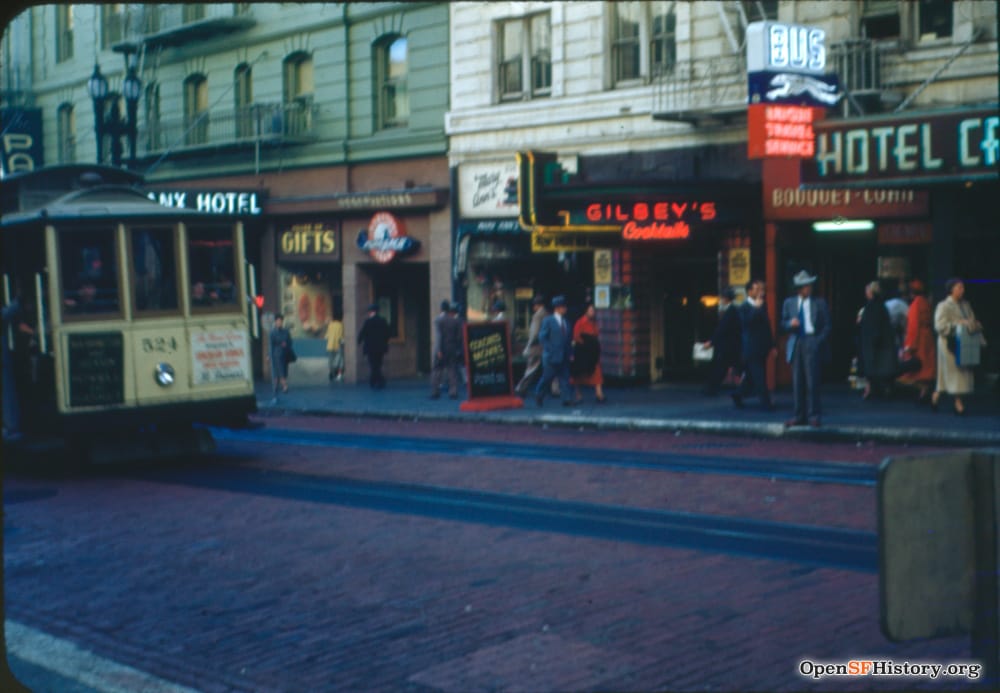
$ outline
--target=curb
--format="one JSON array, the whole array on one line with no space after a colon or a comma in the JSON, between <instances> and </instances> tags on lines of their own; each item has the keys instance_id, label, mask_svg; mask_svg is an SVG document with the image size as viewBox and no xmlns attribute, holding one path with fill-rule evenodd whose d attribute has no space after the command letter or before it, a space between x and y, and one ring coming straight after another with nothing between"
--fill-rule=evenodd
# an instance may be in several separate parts
<instances>
[{"instance_id":1,"label":"curb","mask_svg":"<svg viewBox=\"0 0 1000 693\"><path fill-rule=\"evenodd\" d=\"M294 415L318 417L344 417L400 420L404 419L459 423L477 423L603 430L661 432L687 432L775 439L787 439L817 442L873 441L938 446L956 446L985 447L1000 446L1000 433L981 432L935 431L922 428L901 428L850 426L825 426L819 429L804 427L785 428L782 423L750 422L732 422L692 419L666 419L547 414L515 419L486 413L463 412L459 413L415 412L408 410L332 410L269 405L258 402L258 416L267 417Z\"/></svg>"}]
</instances>

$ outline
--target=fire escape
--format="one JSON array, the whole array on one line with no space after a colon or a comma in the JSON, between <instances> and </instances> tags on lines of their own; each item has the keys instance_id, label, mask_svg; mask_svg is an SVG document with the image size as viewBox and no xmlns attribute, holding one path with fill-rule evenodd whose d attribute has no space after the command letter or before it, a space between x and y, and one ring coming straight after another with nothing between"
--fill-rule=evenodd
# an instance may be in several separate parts
<instances>
[{"instance_id":1,"label":"fire escape","mask_svg":"<svg viewBox=\"0 0 1000 693\"><path fill-rule=\"evenodd\" d=\"M143 97L146 102L145 118L140 118L139 136L140 148L146 156L154 156L169 151L177 153L202 151L206 149L258 147L263 143L292 143L312 140L319 104L301 102L285 103L255 102L236 107L230 105L200 112L194 117L164 119L159 116L158 103L150 103L150 90ZM134 65L144 85L156 87L163 52L227 35L245 32L257 25L252 3L186 3L129 5L124 18L123 40L111 47L125 56L127 64Z\"/></svg>"}]
</instances>

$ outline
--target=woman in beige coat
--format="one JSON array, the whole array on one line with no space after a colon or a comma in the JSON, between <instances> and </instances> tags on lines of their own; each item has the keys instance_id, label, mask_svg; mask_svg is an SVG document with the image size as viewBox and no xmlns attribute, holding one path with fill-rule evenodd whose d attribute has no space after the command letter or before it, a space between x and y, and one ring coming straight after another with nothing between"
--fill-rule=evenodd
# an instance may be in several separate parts
<instances>
[{"instance_id":1,"label":"woman in beige coat","mask_svg":"<svg viewBox=\"0 0 1000 693\"><path fill-rule=\"evenodd\" d=\"M974 373L972 369L959 366L956 361L956 356L948 349L947 338L954 335L958 326L963 324L970 333L980 333L981 344L986 344L981 334L982 326L976 319L969 303L963 299L964 293L964 282L960 279L950 279L946 284L947 297L937 305L934 316L934 326L938 336L937 343L937 384L931 400L932 410L937 411L941 393L946 392L954 397L955 414L964 415L965 407L961 396L972 392L974 388Z\"/></svg>"}]
</instances>

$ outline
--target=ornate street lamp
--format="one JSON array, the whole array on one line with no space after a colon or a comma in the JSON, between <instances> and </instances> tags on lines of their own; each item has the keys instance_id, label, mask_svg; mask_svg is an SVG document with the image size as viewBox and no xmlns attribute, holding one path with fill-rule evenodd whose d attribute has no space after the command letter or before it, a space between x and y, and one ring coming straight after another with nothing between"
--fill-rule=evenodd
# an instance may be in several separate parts
<instances>
[{"instance_id":1,"label":"ornate street lamp","mask_svg":"<svg viewBox=\"0 0 1000 693\"><path fill-rule=\"evenodd\" d=\"M104 102L108 94L108 83L106 78L101 74L99 66L95 64L94 72L87 82L88 93L92 99L95 117L95 129L97 144L97 163L101 164L103 156L103 139L104 131L103 127L104 115Z\"/></svg>"},{"instance_id":2,"label":"ornate street lamp","mask_svg":"<svg viewBox=\"0 0 1000 693\"><path fill-rule=\"evenodd\" d=\"M135 66L129 66L127 75L123 83L123 94L126 100L127 116L126 126L129 146L130 163L134 164L136 156L137 124L137 107L141 92L142 84L136 74Z\"/></svg>"}]
</instances>

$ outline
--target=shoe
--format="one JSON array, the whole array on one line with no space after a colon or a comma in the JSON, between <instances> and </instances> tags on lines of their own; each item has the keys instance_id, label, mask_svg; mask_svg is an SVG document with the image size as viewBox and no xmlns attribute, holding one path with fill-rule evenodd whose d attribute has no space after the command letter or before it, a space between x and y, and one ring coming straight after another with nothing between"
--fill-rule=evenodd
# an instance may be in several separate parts
<instances>
[{"instance_id":1,"label":"shoe","mask_svg":"<svg viewBox=\"0 0 1000 693\"><path fill-rule=\"evenodd\" d=\"M744 408L744 404L743 399L741 395L737 393L731 394L731 398L735 407L739 409Z\"/></svg>"},{"instance_id":2,"label":"shoe","mask_svg":"<svg viewBox=\"0 0 1000 693\"><path fill-rule=\"evenodd\" d=\"M429 395L429 399L434 400L436 400L440 398L440 394L436 393L434 394Z\"/></svg>"},{"instance_id":3,"label":"shoe","mask_svg":"<svg viewBox=\"0 0 1000 693\"><path fill-rule=\"evenodd\" d=\"M967 411L964 407L960 409L956 406L955 405L954 412L956 416L965 416Z\"/></svg>"},{"instance_id":4,"label":"shoe","mask_svg":"<svg viewBox=\"0 0 1000 693\"><path fill-rule=\"evenodd\" d=\"M772 403L769 402L762 405L762 410L765 412L773 412L777 410L776 406Z\"/></svg>"},{"instance_id":5,"label":"shoe","mask_svg":"<svg viewBox=\"0 0 1000 693\"><path fill-rule=\"evenodd\" d=\"M795 418L786 420L784 424L785 428L789 428L791 427L805 425L805 420Z\"/></svg>"},{"instance_id":6,"label":"shoe","mask_svg":"<svg viewBox=\"0 0 1000 693\"><path fill-rule=\"evenodd\" d=\"M543 406L544 398L542 395L538 394L535 395L535 400L538 407L542 407Z\"/></svg>"},{"instance_id":7,"label":"shoe","mask_svg":"<svg viewBox=\"0 0 1000 693\"><path fill-rule=\"evenodd\" d=\"M565 407L571 407L576 405L578 403L570 400L565 400L561 404Z\"/></svg>"},{"instance_id":8,"label":"shoe","mask_svg":"<svg viewBox=\"0 0 1000 693\"><path fill-rule=\"evenodd\" d=\"M809 426L813 428L820 428L821 426L821 422L819 418L815 417L809 420Z\"/></svg>"}]
</instances>

